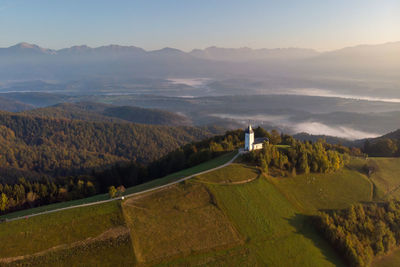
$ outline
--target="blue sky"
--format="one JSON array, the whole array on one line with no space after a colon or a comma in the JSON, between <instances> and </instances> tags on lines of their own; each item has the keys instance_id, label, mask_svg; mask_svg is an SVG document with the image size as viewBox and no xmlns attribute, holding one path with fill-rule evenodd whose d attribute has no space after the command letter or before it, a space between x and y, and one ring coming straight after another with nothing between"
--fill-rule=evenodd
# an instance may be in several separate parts
<instances>
[{"instance_id":1,"label":"blue sky","mask_svg":"<svg viewBox=\"0 0 400 267\"><path fill-rule=\"evenodd\" d=\"M360 44L369 44L400 41L400 0L307 0L301 1L277 0L273 1L263 0L121 0L0 0L0 47L6 47L23 41L51 48L60 48L84 44L91 46L99 46L109 44L134 45L149 49L158 49L164 47L173 47L188 51L194 48L204 48L209 46L267 48L284 47L305 47L320 50L328 50Z\"/></svg>"}]
</instances>

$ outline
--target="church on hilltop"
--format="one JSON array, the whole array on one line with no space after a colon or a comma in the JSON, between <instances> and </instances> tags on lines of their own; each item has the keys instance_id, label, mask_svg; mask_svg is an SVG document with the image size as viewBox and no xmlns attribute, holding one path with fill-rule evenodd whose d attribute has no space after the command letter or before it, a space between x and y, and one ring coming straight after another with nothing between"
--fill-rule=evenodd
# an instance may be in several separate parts
<instances>
[{"instance_id":1,"label":"church on hilltop","mask_svg":"<svg viewBox=\"0 0 400 267\"><path fill-rule=\"evenodd\" d=\"M247 151L249 151L256 150L264 148L263 147L264 142L268 142L269 141L268 138L254 138L254 132L250 124L246 129L245 132L245 148L243 148Z\"/></svg>"}]
</instances>

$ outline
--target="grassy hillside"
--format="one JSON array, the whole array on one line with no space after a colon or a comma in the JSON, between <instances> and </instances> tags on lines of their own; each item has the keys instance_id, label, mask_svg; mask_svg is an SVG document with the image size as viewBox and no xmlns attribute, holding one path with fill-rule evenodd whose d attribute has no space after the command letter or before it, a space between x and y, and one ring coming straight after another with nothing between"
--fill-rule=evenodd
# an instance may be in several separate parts
<instances>
[{"instance_id":1,"label":"grassy hillside","mask_svg":"<svg viewBox=\"0 0 400 267\"><path fill-rule=\"evenodd\" d=\"M242 235L246 241L245 247L256 260L258 266L333 266L340 263L334 253L327 245L313 230L305 221L305 217L298 213L288 200L284 198L274 186L268 182L265 178L261 177L260 179L246 184L230 186L216 185L211 185L210 188L216 197L218 205L224 210Z\"/></svg>"},{"instance_id":2,"label":"grassy hillside","mask_svg":"<svg viewBox=\"0 0 400 267\"><path fill-rule=\"evenodd\" d=\"M187 183L171 187L169 190L164 190L145 196L141 196L127 200L123 206L124 213L131 231L131 235L137 260L144 263L158 263L167 259L185 256L198 252L233 246L241 241L241 240L236 230L222 212L216 206L212 195L208 191L204 185Z\"/></svg>"},{"instance_id":3,"label":"grassy hillside","mask_svg":"<svg viewBox=\"0 0 400 267\"><path fill-rule=\"evenodd\" d=\"M376 186L377 196L378 199L382 200L394 198L400 201L400 158L370 158L364 163L372 169L370 176L370 178Z\"/></svg>"},{"instance_id":4,"label":"grassy hillside","mask_svg":"<svg viewBox=\"0 0 400 267\"><path fill-rule=\"evenodd\" d=\"M131 245L129 241L129 232L125 225L118 201L90 207L79 208L35 217L28 219L2 223L0 227L0 265L7 264L23 264L46 265L50 266L55 264L69 266L74 262L82 264L82 259L87 260L87 264L91 263L100 264L112 264L120 254L121 260L133 263L134 261Z\"/></svg>"},{"instance_id":5,"label":"grassy hillside","mask_svg":"<svg viewBox=\"0 0 400 267\"><path fill-rule=\"evenodd\" d=\"M295 177L266 177L253 167L239 163L208 173L158 191L130 198L124 201L121 208L118 201L86 208L69 210L22 220L0 224L0 240L11 240L7 242L0 242L0 261L5 262L4 258L25 255L36 255L21 259L20 263L30 263L47 266L56 263L60 265L88 265L103 264L149 266L197 266L201 265L214 266L345 266L341 259L316 231L308 218L319 209L333 209L346 207L353 203L372 200L373 187L367 176L360 173L364 160L353 159L348 167L337 173L299 175ZM191 172L185 169L187 173L183 172L151 182L161 184ZM394 165L385 165L394 175L398 169L393 169ZM194 171L206 168L204 164ZM57 246L61 247L54 250L48 250ZM221 157L219 164L225 160Z\"/></svg>"},{"instance_id":6,"label":"grassy hillside","mask_svg":"<svg viewBox=\"0 0 400 267\"><path fill-rule=\"evenodd\" d=\"M279 191L297 207L301 210L308 213L314 213L321 209L340 209L345 208L356 202L363 201L372 201L372 194L373 190L372 183L363 175L356 171L345 168L339 172L327 174L314 173L298 175L295 177L285 177L275 178L269 177L268 180L276 186Z\"/></svg>"}]
</instances>

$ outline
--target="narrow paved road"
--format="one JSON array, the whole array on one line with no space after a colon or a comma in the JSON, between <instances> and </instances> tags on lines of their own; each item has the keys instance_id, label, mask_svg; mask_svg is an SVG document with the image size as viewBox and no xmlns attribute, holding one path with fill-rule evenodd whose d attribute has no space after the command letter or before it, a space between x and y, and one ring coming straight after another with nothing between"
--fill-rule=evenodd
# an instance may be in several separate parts
<instances>
[{"instance_id":1,"label":"narrow paved road","mask_svg":"<svg viewBox=\"0 0 400 267\"><path fill-rule=\"evenodd\" d=\"M130 194L120 197L106 200L83 204L68 207L47 211L38 213L24 216L5 220L8 222L23 219L25 219L36 216L46 214L57 212L70 209L91 206L96 205L113 201L119 200L123 200L123 199L154 191L174 185L186 180L190 179L196 176L211 172L225 167L233 163L240 154L245 153L241 150L239 150L239 151L231 160L224 164L214 168L207 170L188 176L167 184L159 186L149 189L134 193Z\"/></svg>"}]
</instances>

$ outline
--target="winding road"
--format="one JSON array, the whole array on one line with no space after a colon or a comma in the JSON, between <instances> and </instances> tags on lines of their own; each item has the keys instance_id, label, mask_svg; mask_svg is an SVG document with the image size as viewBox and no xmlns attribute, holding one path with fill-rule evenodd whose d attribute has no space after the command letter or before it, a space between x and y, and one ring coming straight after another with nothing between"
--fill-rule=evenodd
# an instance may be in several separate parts
<instances>
[{"instance_id":1,"label":"winding road","mask_svg":"<svg viewBox=\"0 0 400 267\"><path fill-rule=\"evenodd\" d=\"M239 155L245 153L241 148L238 153L230 160L224 164L214 168L193 174L189 176L182 178L172 182L149 189L134 193L122 196L122 197L115 198L89 203L66 207L37 213L29 215L14 218L10 219L6 219L6 222L14 221L23 219L27 219L31 217L52 213L71 209L96 205L113 201L122 200L131 197L143 194L161 189L177 184L192 178L196 176L208 173L228 166L234 162Z\"/></svg>"}]
</instances>

